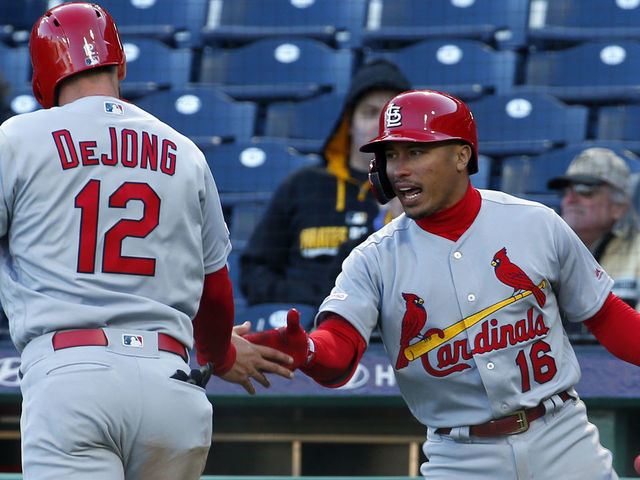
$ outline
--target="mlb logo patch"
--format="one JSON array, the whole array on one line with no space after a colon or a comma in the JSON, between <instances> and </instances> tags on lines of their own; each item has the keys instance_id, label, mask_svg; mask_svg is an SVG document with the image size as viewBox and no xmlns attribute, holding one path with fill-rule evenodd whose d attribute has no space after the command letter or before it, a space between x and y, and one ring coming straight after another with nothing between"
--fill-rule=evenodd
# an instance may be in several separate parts
<instances>
[{"instance_id":1,"label":"mlb logo patch","mask_svg":"<svg viewBox=\"0 0 640 480\"><path fill-rule=\"evenodd\" d=\"M119 115L123 115L124 113L124 109L122 105L118 103L112 102L105 102L104 104L105 112L108 113Z\"/></svg>"},{"instance_id":2,"label":"mlb logo patch","mask_svg":"<svg viewBox=\"0 0 640 480\"><path fill-rule=\"evenodd\" d=\"M140 335L127 334L123 334L122 337L122 342L124 346L142 348L143 346L143 337Z\"/></svg>"}]
</instances>

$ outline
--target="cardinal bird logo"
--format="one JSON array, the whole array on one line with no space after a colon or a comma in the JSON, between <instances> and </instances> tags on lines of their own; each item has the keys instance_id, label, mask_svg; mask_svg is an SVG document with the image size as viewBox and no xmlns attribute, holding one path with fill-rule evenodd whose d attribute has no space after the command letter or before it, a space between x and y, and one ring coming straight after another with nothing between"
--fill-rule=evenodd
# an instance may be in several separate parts
<instances>
[{"instance_id":1,"label":"cardinal bird logo","mask_svg":"<svg viewBox=\"0 0 640 480\"><path fill-rule=\"evenodd\" d=\"M503 248L495 254L491 263L494 267L496 276L500 281L509 286L514 288L514 295L520 290L527 290L532 292L536 299L540 307L544 306L546 300L546 296L538 286L536 286L523 270L519 267L511 262L507 256L506 248Z\"/></svg>"},{"instance_id":2,"label":"cardinal bird logo","mask_svg":"<svg viewBox=\"0 0 640 480\"><path fill-rule=\"evenodd\" d=\"M406 303L406 310L402 320L402 328L400 344L400 350L397 358L396 365L397 370L404 368L408 365L408 360L404 352L409 345L410 341L419 336L421 331L425 324L427 319L427 313L423 305L425 300L414 294L408 293L401 293Z\"/></svg>"}]
</instances>

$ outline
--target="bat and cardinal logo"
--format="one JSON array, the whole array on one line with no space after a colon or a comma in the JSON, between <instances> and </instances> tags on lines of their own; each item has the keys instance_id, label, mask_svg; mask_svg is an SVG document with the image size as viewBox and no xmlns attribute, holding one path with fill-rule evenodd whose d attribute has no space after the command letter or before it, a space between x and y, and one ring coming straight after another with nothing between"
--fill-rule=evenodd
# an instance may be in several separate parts
<instances>
[{"instance_id":1,"label":"bat and cardinal logo","mask_svg":"<svg viewBox=\"0 0 640 480\"><path fill-rule=\"evenodd\" d=\"M503 248L495 254L491 263L495 270L496 277L505 284L514 288L514 295L519 291L531 291L535 297L540 307L544 306L546 300L546 296L539 287L535 285L526 273L519 267L510 261L507 255L506 248Z\"/></svg>"},{"instance_id":2,"label":"bat and cardinal logo","mask_svg":"<svg viewBox=\"0 0 640 480\"><path fill-rule=\"evenodd\" d=\"M459 321L443 330L435 328L421 333L427 321L427 313L424 303L424 299L413 293L402 293L405 303L405 312L403 316L400 346L395 368L399 370L408 366L409 361L416 359L450 340L465 330L491 315L498 310L529 295L533 295L540 307L545 306L546 296L542 290L546 285L544 279L539 285L535 284L525 272L508 258L506 248L501 248L494 256L491 262L498 280L514 289L511 296ZM411 343L418 337L418 342Z\"/></svg>"}]
</instances>

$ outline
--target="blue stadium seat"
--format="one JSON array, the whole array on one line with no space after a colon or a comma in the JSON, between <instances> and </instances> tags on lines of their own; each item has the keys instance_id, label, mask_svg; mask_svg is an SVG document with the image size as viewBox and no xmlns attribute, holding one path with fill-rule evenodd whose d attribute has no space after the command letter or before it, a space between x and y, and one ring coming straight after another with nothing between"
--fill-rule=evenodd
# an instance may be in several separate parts
<instances>
[{"instance_id":1,"label":"blue stadium seat","mask_svg":"<svg viewBox=\"0 0 640 480\"><path fill-rule=\"evenodd\" d=\"M509 91L514 84L518 55L512 51L497 51L479 41L460 39L451 40L425 40L397 50L389 50L383 53L371 52L370 57L382 56L396 64L404 73L414 88L418 89L427 88L444 91L464 100L470 100L491 93L501 93Z\"/></svg>"},{"instance_id":2,"label":"blue stadium seat","mask_svg":"<svg viewBox=\"0 0 640 480\"><path fill-rule=\"evenodd\" d=\"M479 152L491 156L505 156L523 154L536 154L565 145L582 141L586 138L588 117L588 108L584 106L568 106L551 96L540 93L512 93L514 94L487 96L468 104L475 117L478 130Z\"/></svg>"},{"instance_id":3,"label":"blue stadium seat","mask_svg":"<svg viewBox=\"0 0 640 480\"><path fill-rule=\"evenodd\" d=\"M48 9L49 0L0 0L0 41L7 43L20 44L26 44L29 39L30 32L36 20Z\"/></svg>"},{"instance_id":4,"label":"blue stadium seat","mask_svg":"<svg viewBox=\"0 0 640 480\"><path fill-rule=\"evenodd\" d=\"M547 189L546 183L551 178L563 174L575 155L565 149L560 149L536 156L516 156L504 158L501 165L500 190L522 198L540 202L554 209L559 212L560 196L558 192Z\"/></svg>"},{"instance_id":5,"label":"blue stadium seat","mask_svg":"<svg viewBox=\"0 0 640 480\"><path fill-rule=\"evenodd\" d=\"M200 32L205 23L208 0L101 0L97 2L108 11L114 19L122 36L130 36L149 37L161 40L174 46L198 46L200 42Z\"/></svg>"},{"instance_id":6,"label":"blue stadium seat","mask_svg":"<svg viewBox=\"0 0 640 480\"><path fill-rule=\"evenodd\" d=\"M325 94L308 100L296 102L291 101L285 102L275 102L267 105L264 127L264 135L271 138L281 138L294 148L303 152L321 153L322 146L330 134L341 112L344 102L344 96L340 94Z\"/></svg>"},{"instance_id":7,"label":"blue stadium seat","mask_svg":"<svg viewBox=\"0 0 640 480\"><path fill-rule=\"evenodd\" d=\"M537 0L531 3L529 22L528 35L530 42L546 48L565 43L576 43L588 41L634 40L640 38L640 3L636 1L590 0Z\"/></svg>"},{"instance_id":8,"label":"blue stadium seat","mask_svg":"<svg viewBox=\"0 0 640 480\"><path fill-rule=\"evenodd\" d=\"M640 154L640 137L638 134L638 127L640 124L640 105L634 104L625 104L627 105L606 106L602 107L598 110L596 126L596 138L602 140L618 140L623 141L626 147L632 151Z\"/></svg>"},{"instance_id":9,"label":"blue stadium seat","mask_svg":"<svg viewBox=\"0 0 640 480\"><path fill-rule=\"evenodd\" d=\"M219 50L206 47L203 55L199 80L203 83L216 84L234 98L258 101L271 101L287 99L298 100L331 91L340 92L346 91L351 76L353 57L353 52L347 49L335 50L323 43L312 39L291 38L287 39L275 38L260 40L235 49Z\"/></svg>"},{"instance_id":10,"label":"blue stadium seat","mask_svg":"<svg viewBox=\"0 0 640 480\"><path fill-rule=\"evenodd\" d=\"M291 149L281 142L274 142L265 141L257 142L228 143L205 149L204 152L217 184L222 203L227 205L245 201L253 202L262 201L268 201L274 191L285 177L302 167L318 164L318 156L303 155Z\"/></svg>"},{"instance_id":11,"label":"blue stadium seat","mask_svg":"<svg viewBox=\"0 0 640 480\"><path fill-rule=\"evenodd\" d=\"M164 89L172 87L180 87L188 83L191 77L191 72L193 53L190 48L173 48L155 39L123 37L123 45L127 61L126 77L122 84L123 96L128 99L134 99L160 89Z\"/></svg>"},{"instance_id":12,"label":"blue stadium seat","mask_svg":"<svg viewBox=\"0 0 640 480\"><path fill-rule=\"evenodd\" d=\"M235 101L217 89L201 85L190 85L179 88L153 93L138 100L136 104L191 138L195 143L204 148L224 142L249 139L253 134L257 113L257 106L250 102L239 102Z\"/></svg>"},{"instance_id":13,"label":"blue stadium seat","mask_svg":"<svg viewBox=\"0 0 640 480\"><path fill-rule=\"evenodd\" d=\"M591 140L569 145L565 147L548 151L536 156L516 156L504 158L502 162L500 180L500 190L513 194L520 197L541 202L559 211L561 198L558 192L547 189L547 183L551 178L564 174L570 162L582 151L588 148L595 147L609 148L625 159L632 172L640 172L640 159L627 148L623 142L607 142Z\"/></svg>"},{"instance_id":14,"label":"blue stadium seat","mask_svg":"<svg viewBox=\"0 0 640 480\"><path fill-rule=\"evenodd\" d=\"M32 71L28 47L24 46L12 47L4 45L0 43L0 74L5 83L7 83L12 90L18 90L30 86Z\"/></svg>"},{"instance_id":15,"label":"blue stadium seat","mask_svg":"<svg viewBox=\"0 0 640 480\"><path fill-rule=\"evenodd\" d=\"M269 37L295 36L310 37L324 42L334 47L358 47L360 33L364 26L367 0L252 0L219 0L210 3L207 22L202 32L203 41L208 44L227 47L250 42Z\"/></svg>"},{"instance_id":16,"label":"blue stadium seat","mask_svg":"<svg viewBox=\"0 0 640 480\"><path fill-rule=\"evenodd\" d=\"M261 331L286 326L286 319L287 313L290 308L296 308L300 314L300 326L308 332L312 330L317 309L313 306L302 304L276 303L265 303L248 306L241 314L236 314L235 319L235 324L241 324L245 321L250 321L252 325L252 332L257 331Z\"/></svg>"},{"instance_id":17,"label":"blue stadium seat","mask_svg":"<svg viewBox=\"0 0 640 480\"><path fill-rule=\"evenodd\" d=\"M529 0L370 0L366 28L363 38L363 44L378 47L396 43L407 43L432 38L471 38L503 48L519 47L526 44L526 28Z\"/></svg>"},{"instance_id":18,"label":"blue stadium seat","mask_svg":"<svg viewBox=\"0 0 640 480\"><path fill-rule=\"evenodd\" d=\"M14 114L19 114L31 112L42 108L36 99L30 86L26 86L20 89L12 90L6 98L6 102Z\"/></svg>"},{"instance_id":19,"label":"blue stadium seat","mask_svg":"<svg viewBox=\"0 0 640 480\"><path fill-rule=\"evenodd\" d=\"M640 100L640 84L637 78L640 71L640 42L623 41L619 42L588 42L567 49L554 51L541 51L531 54L526 63L525 90L546 92L566 102L576 102L586 104L613 103Z\"/></svg>"}]
</instances>

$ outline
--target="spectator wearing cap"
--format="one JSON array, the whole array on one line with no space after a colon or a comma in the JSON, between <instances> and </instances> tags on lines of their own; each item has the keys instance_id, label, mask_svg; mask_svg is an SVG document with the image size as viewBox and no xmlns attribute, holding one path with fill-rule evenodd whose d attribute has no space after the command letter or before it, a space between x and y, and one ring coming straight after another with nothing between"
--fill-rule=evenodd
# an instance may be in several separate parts
<instances>
[{"instance_id":1,"label":"spectator wearing cap","mask_svg":"<svg viewBox=\"0 0 640 480\"><path fill-rule=\"evenodd\" d=\"M380 213L379 206L370 189L368 179L368 168L371 155L360 152L359 147L377 135L380 112L387 101L397 94L410 89L410 83L395 65L385 60L379 59L364 64L353 76L340 113L323 148L324 165L305 168L295 172L278 187L242 253L240 260L240 282L242 291L249 304L270 302L300 303L318 306L329 293L335 279L335 270L352 247L374 231L374 220Z\"/></svg>"},{"instance_id":2,"label":"spectator wearing cap","mask_svg":"<svg viewBox=\"0 0 640 480\"><path fill-rule=\"evenodd\" d=\"M547 184L550 189L562 191L561 212L562 217L590 250L602 267L614 280L613 292L633 307L640 311L640 231L637 212L631 203L630 170L625 160L608 148L592 147L579 153L570 164L565 174L551 179Z\"/></svg>"}]
</instances>

